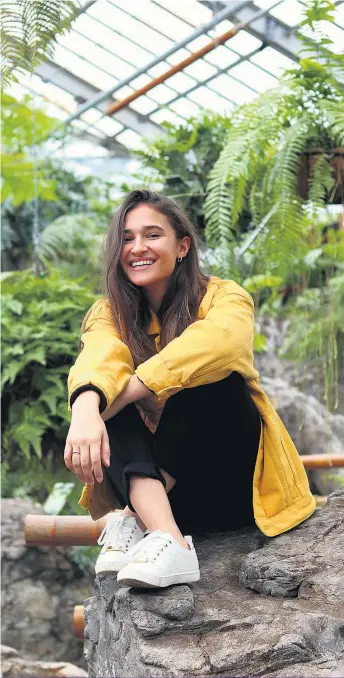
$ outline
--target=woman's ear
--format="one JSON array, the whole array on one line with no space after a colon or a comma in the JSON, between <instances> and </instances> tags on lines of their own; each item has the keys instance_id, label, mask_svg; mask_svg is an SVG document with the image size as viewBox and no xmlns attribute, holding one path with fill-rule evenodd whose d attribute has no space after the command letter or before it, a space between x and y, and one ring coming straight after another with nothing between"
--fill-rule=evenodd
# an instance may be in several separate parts
<instances>
[{"instance_id":1,"label":"woman's ear","mask_svg":"<svg viewBox=\"0 0 344 678\"><path fill-rule=\"evenodd\" d=\"M178 252L178 256L180 256L185 257L189 250L191 245L191 242L190 237L186 236L179 242Z\"/></svg>"}]
</instances>

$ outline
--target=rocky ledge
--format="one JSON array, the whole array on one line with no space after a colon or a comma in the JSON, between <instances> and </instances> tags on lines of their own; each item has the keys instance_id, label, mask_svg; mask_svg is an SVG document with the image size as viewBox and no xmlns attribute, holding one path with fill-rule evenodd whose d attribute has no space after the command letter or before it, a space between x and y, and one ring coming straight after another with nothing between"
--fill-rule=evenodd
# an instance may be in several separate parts
<instances>
[{"instance_id":1,"label":"rocky ledge","mask_svg":"<svg viewBox=\"0 0 344 678\"><path fill-rule=\"evenodd\" d=\"M85 651L90 678L145 676L156 677L179 676L263 676L267 678L344 676L344 489L331 494L325 507L317 510L308 520L291 531L275 538L267 538L256 528L216 535L195 541L201 568L201 581L194 585L180 585L157 591L137 590L120 587L112 574L98 575L95 585L95 595L86 602Z\"/></svg>"}]
</instances>

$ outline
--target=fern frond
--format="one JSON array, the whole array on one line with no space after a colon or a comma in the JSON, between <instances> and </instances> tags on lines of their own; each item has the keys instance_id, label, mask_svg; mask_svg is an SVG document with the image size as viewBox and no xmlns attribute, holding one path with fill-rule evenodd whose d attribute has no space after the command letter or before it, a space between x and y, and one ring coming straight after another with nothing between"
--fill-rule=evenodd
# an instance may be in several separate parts
<instances>
[{"instance_id":1,"label":"fern frond","mask_svg":"<svg viewBox=\"0 0 344 678\"><path fill-rule=\"evenodd\" d=\"M75 0L17 0L16 3L6 0L1 5L1 48L2 53L1 70L1 80L2 88L8 85L15 77L15 72L30 72L42 61L46 58L52 58L54 50L55 35L62 34L70 28L71 23L76 16L77 6Z\"/></svg>"},{"instance_id":2,"label":"fern frond","mask_svg":"<svg viewBox=\"0 0 344 678\"><path fill-rule=\"evenodd\" d=\"M309 200L315 205L319 207L324 207L326 202L326 198L336 183L333 176L333 170L331 167L328 156L324 154L318 157L312 168L311 177L311 182L309 190Z\"/></svg>"}]
</instances>

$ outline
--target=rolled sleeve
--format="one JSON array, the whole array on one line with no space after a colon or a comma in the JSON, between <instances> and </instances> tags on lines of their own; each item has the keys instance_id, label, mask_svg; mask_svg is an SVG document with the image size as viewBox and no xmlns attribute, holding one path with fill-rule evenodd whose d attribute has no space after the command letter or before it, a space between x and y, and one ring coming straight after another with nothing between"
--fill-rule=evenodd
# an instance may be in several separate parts
<instances>
[{"instance_id":1,"label":"rolled sleeve","mask_svg":"<svg viewBox=\"0 0 344 678\"><path fill-rule=\"evenodd\" d=\"M158 353L137 367L135 373L140 380L151 390L158 396L169 396L184 388L182 384L181 384L167 367Z\"/></svg>"}]
</instances>

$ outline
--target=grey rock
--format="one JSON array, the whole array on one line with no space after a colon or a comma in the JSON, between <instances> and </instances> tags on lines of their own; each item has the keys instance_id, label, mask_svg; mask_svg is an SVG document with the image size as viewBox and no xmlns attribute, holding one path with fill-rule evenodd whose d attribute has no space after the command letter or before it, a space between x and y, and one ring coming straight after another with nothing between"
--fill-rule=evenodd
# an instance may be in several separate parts
<instances>
[{"instance_id":1,"label":"grey rock","mask_svg":"<svg viewBox=\"0 0 344 678\"><path fill-rule=\"evenodd\" d=\"M343 455L344 461L344 416L331 414L315 397L306 395L282 379L262 377L261 384L279 414L300 454L320 454L327 453ZM308 470L308 475L312 491L318 494L327 495L334 491L343 487L344 481L344 468L334 468L329 470L325 469Z\"/></svg>"},{"instance_id":2,"label":"grey rock","mask_svg":"<svg viewBox=\"0 0 344 678\"><path fill-rule=\"evenodd\" d=\"M92 594L94 577L92 573L88 574L81 570L73 559L69 548L27 547L24 538L24 518L29 513L44 513L43 508L28 501L17 499L3 499L1 503L1 519L2 523L1 542L2 586L1 606L2 612L2 643L18 649L30 660L61 661L85 664L82 640L75 638L73 627L73 617L74 605L82 603L86 597Z\"/></svg>"},{"instance_id":3,"label":"grey rock","mask_svg":"<svg viewBox=\"0 0 344 678\"><path fill-rule=\"evenodd\" d=\"M344 549L344 489L330 495L327 505L294 529L276 538L267 538L255 527L195 540L201 568L201 580L197 584L176 586L159 590L130 589L117 584L115 575L101 574L96 579L94 596L86 602L85 650L90 678L142 676L158 677L183 676L265 676L269 678L311 678L337 676L344 659L344 596L343 571Z\"/></svg>"},{"instance_id":4,"label":"grey rock","mask_svg":"<svg viewBox=\"0 0 344 678\"><path fill-rule=\"evenodd\" d=\"M0 650L1 654L1 664L2 676L5 678L9 677L14 678L51 678L52 676L55 678L87 678L87 673L83 669L68 662L52 662L34 661L20 657L15 649L7 646L1 646Z\"/></svg>"}]
</instances>

